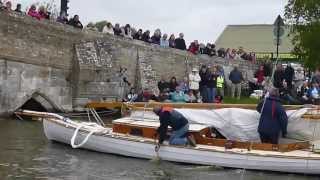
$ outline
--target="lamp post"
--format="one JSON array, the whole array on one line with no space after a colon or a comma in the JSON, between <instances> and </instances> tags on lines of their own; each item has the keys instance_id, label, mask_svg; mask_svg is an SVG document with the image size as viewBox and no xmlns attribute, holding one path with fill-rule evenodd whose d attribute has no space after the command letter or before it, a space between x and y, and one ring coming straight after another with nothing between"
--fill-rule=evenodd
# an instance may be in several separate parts
<instances>
[{"instance_id":1,"label":"lamp post","mask_svg":"<svg viewBox=\"0 0 320 180\"><path fill-rule=\"evenodd\" d=\"M285 26L284 22L281 16L279 15L276 20L274 24L274 28L273 33L276 39L275 40L275 44L277 48L276 49L276 57L278 61L279 55L279 47L282 43L281 39L285 32L284 26Z\"/></svg>"},{"instance_id":2,"label":"lamp post","mask_svg":"<svg viewBox=\"0 0 320 180\"><path fill-rule=\"evenodd\" d=\"M69 0L61 0L60 15L64 12L67 17L68 15L68 11L69 7L68 6Z\"/></svg>"}]
</instances>

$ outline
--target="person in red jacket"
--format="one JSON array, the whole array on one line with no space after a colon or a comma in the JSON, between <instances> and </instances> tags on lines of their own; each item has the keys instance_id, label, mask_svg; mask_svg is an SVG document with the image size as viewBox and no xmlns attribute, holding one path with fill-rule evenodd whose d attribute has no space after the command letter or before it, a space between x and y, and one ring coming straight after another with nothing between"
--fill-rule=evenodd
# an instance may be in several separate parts
<instances>
[{"instance_id":1,"label":"person in red jacket","mask_svg":"<svg viewBox=\"0 0 320 180\"><path fill-rule=\"evenodd\" d=\"M196 55L197 54L199 53L199 44L197 40L196 40L190 44L189 49L188 51Z\"/></svg>"},{"instance_id":2,"label":"person in red jacket","mask_svg":"<svg viewBox=\"0 0 320 180\"><path fill-rule=\"evenodd\" d=\"M41 19L39 14L36 9L36 6L34 5L32 5L29 10L27 14L30 16L34 18L37 18L39 21Z\"/></svg>"}]
</instances>

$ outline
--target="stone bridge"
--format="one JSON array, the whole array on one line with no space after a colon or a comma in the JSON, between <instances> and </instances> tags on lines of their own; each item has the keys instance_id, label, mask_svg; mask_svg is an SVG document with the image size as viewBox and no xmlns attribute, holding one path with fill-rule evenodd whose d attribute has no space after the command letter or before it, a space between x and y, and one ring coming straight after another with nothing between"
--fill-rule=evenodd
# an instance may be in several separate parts
<instances>
[{"instance_id":1,"label":"stone bridge","mask_svg":"<svg viewBox=\"0 0 320 180\"><path fill-rule=\"evenodd\" d=\"M8 115L25 104L30 99L37 101L48 111L59 111L68 112L80 109L90 100L98 100L119 97L119 70L126 67L129 80L134 87L154 89L160 77L164 75L168 78L174 76L181 80L193 67L198 67L202 64L222 64L227 74L236 64L246 75L251 76L258 66L244 61L229 61L216 57L211 58L205 55L194 56L187 52L174 49L163 49L156 45L152 45L139 41L120 38L95 32L83 31L61 24L49 21L39 21L30 17L0 12L0 115Z\"/></svg>"}]
</instances>

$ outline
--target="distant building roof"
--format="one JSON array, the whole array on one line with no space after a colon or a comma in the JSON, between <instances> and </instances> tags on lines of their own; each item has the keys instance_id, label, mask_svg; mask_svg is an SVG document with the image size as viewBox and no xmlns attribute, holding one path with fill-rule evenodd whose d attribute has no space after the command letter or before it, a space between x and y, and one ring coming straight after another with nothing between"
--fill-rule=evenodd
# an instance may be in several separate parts
<instances>
[{"instance_id":1,"label":"distant building roof","mask_svg":"<svg viewBox=\"0 0 320 180\"><path fill-rule=\"evenodd\" d=\"M263 53L272 53L276 52L275 38L273 34L274 25L262 24L264 25L228 25L224 30L215 43L218 48L232 48L237 49L242 46L246 51L250 52ZM285 33L282 39L282 43L279 49L279 53L289 53L293 50L293 46L291 40L288 36L289 32L289 27L286 27Z\"/></svg>"}]
</instances>

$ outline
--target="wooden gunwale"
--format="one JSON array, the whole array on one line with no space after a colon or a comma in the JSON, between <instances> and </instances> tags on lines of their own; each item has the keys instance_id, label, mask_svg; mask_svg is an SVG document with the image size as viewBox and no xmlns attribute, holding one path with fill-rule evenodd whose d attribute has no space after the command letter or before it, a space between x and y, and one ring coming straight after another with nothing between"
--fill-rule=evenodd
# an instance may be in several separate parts
<instances>
[{"instance_id":1,"label":"wooden gunwale","mask_svg":"<svg viewBox=\"0 0 320 180\"><path fill-rule=\"evenodd\" d=\"M249 151L245 149L233 149L227 150L211 149L214 148L222 148L213 146L211 148L195 147L197 148L182 146L178 146L170 145L163 144L162 146L179 148L183 149L200 150L198 151L214 152L230 154L237 155L250 155L260 157L268 157L281 158L294 159L315 160L320 160L320 156L318 157L305 156L303 157L288 155L284 155L289 153L287 152L283 152L265 151L263 152L274 153L281 153L281 155L275 154L262 154L258 152L253 152L257 150L253 150ZM133 136L116 133L108 134L94 133L93 135L104 137L112 138L134 142L144 143L148 144L152 144L155 145L155 144L154 140L145 138L141 138ZM71 129L76 129L76 127L69 125L65 122L56 119L51 118L49 119L45 119L59 125L63 125L65 129L66 128ZM86 133L90 132L88 130L80 129L79 132ZM303 150L298 150L296 151L306 152L310 153L315 154L315 153ZM199 145L202 146L207 146L205 145ZM234 152L236 151L241 151L239 152Z\"/></svg>"},{"instance_id":2,"label":"wooden gunwale","mask_svg":"<svg viewBox=\"0 0 320 180\"><path fill-rule=\"evenodd\" d=\"M255 110L257 105L253 104L224 104L204 103L168 103L148 102L144 103L144 102L129 103L115 102L91 102L86 105L87 108L95 108L93 109L100 108L104 108L111 109L124 107L137 108L152 108L158 106L169 106L175 108L181 108L200 109L211 109L232 108L238 108ZM303 108L303 106L297 105L290 105L284 107L288 110L294 110L298 109Z\"/></svg>"}]
</instances>

